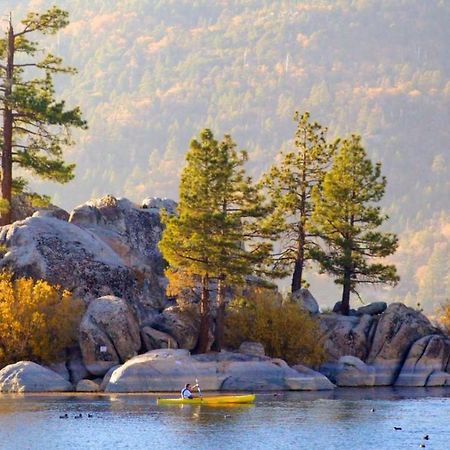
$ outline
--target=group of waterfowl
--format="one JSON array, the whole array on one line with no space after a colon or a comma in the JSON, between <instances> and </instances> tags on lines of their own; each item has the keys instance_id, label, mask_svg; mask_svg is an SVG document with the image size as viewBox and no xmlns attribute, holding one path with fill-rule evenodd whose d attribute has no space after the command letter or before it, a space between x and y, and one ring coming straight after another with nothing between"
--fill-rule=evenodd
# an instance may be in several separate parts
<instances>
[{"instance_id":1,"label":"group of waterfowl","mask_svg":"<svg viewBox=\"0 0 450 450\"><path fill-rule=\"evenodd\" d=\"M402 427L398 427L394 426L393 429L393 430L397 431L401 431L402 429ZM430 438L428 434L427 434L421 439L428 441ZM426 447L424 443L421 443L419 446L419 448L424 448ZM373 409L372 411L374 411Z\"/></svg>"},{"instance_id":2,"label":"group of waterfowl","mask_svg":"<svg viewBox=\"0 0 450 450\"><path fill-rule=\"evenodd\" d=\"M73 416L73 419L79 419L83 418L82 412L77 415ZM60 415L59 418L62 419L68 419L69 417L69 416L66 412L64 415ZM91 414L87 414L88 419L89 418L93 418L93 415Z\"/></svg>"}]
</instances>

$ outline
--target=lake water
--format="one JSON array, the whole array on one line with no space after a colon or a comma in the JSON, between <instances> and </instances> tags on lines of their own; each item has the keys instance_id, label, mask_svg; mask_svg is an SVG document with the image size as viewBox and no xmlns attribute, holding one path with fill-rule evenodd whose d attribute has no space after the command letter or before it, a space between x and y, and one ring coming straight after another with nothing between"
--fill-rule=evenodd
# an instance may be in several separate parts
<instances>
[{"instance_id":1,"label":"lake water","mask_svg":"<svg viewBox=\"0 0 450 450\"><path fill-rule=\"evenodd\" d=\"M450 388L416 389L377 388L373 389L341 389L327 393L274 393L258 394L255 406L212 407L202 406L155 406L156 395L83 395L77 394L31 395L0 395L0 449L150 449L351 449L412 449L424 444L427 449L450 449ZM70 419L59 419L67 413ZM82 419L73 419L81 413ZM422 439L428 434L429 440ZM392 428L401 427L401 431Z\"/></svg>"}]
</instances>

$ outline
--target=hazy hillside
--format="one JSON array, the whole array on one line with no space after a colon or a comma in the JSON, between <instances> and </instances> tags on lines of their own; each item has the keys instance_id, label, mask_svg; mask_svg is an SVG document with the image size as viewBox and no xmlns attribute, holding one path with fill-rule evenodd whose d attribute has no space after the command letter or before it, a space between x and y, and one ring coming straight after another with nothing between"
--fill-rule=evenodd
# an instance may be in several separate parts
<instances>
[{"instance_id":1,"label":"hazy hillside","mask_svg":"<svg viewBox=\"0 0 450 450\"><path fill-rule=\"evenodd\" d=\"M57 203L68 208L91 197L109 192L138 200L148 195L176 197L178 178L188 140L202 127L208 126L221 133L230 132L240 146L249 149L251 159L250 170L256 176L266 169L279 149L288 145L294 129L292 118L294 109L309 110L316 119L330 126L330 134L361 133L371 157L382 161L389 183L385 204L392 218L391 227L404 234L402 249L410 248L409 242L422 230L430 241L419 262L416 254L403 250L397 258L405 281L397 291L401 296L411 295L415 302L420 282L419 267L427 266L433 246L448 241L448 235L433 232L441 222L448 223L450 176L450 3L444 0L320 0L299 1L233 0L60 0L57 4L71 12L71 25L55 39L49 40L49 45L80 70L70 81L61 80L60 90L70 103L81 104L91 128L79 137L77 146L67 152L67 157L78 164L76 181L64 187L35 184L36 188L52 194ZM3 12L12 7L17 18L30 8L42 9L56 2L44 0L2 0ZM448 245L440 257L448 267L450 258ZM427 291L418 295L422 304L427 303ZM450 286L443 296L450 297Z\"/></svg>"}]
</instances>

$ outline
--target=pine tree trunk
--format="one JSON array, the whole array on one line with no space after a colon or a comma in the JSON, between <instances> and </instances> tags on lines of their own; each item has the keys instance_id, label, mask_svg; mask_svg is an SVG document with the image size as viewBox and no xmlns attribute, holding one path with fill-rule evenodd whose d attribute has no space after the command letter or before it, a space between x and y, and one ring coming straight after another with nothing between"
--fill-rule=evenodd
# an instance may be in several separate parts
<instances>
[{"instance_id":1,"label":"pine tree trunk","mask_svg":"<svg viewBox=\"0 0 450 450\"><path fill-rule=\"evenodd\" d=\"M4 88L5 86L5 94L3 117L3 145L1 159L1 169L2 173L1 186L1 193L2 199L6 200L9 204L8 212L2 214L0 221L0 225L5 225L11 223L12 174L12 141L13 119L13 114L9 102L12 92L14 57L14 35L12 25L10 21L9 26L7 42L7 61Z\"/></svg>"},{"instance_id":2,"label":"pine tree trunk","mask_svg":"<svg viewBox=\"0 0 450 450\"><path fill-rule=\"evenodd\" d=\"M302 280L303 262L303 257L299 258L297 258L295 262L294 269L291 286L291 292L293 293L300 289L301 287Z\"/></svg>"},{"instance_id":3,"label":"pine tree trunk","mask_svg":"<svg viewBox=\"0 0 450 450\"><path fill-rule=\"evenodd\" d=\"M212 348L214 351L221 352L224 342L224 324L225 308L224 287L224 283L223 278L219 278L217 288L217 306L216 317L215 336L215 340Z\"/></svg>"},{"instance_id":4,"label":"pine tree trunk","mask_svg":"<svg viewBox=\"0 0 450 450\"><path fill-rule=\"evenodd\" d=\"M341 305L341 312L344 316L349 314L350 304L351 280L351 270L347 268L344 269L343 291Z\"/></svg>"},{"instance_id":5,"label":"pine tree trunk","mask_svg":"<svg viewBox=\"0 0 450 450\"><path fill-rule=\"evenodd\" d=\"M302 288L302 277L304 262L304 249L305 235L304 231L300 231L300 236L298 241L297 256L294 266L294 270L292 278L291 289L291 294Z\"/></svg>"},{"instance_id":6,"label":"pine tree trunk","mask_svg":"<svg viewBox=\"0 0 450 450\"><path fill-rule=\"evenodd\" d=\"M196 346L195 353L206 353L208 350L208 346L210 326L210 314L209 291L209 278L207 274L202 277L202 286L200 306L200 325L198 341Z\"/></svg>"}]
</instances>

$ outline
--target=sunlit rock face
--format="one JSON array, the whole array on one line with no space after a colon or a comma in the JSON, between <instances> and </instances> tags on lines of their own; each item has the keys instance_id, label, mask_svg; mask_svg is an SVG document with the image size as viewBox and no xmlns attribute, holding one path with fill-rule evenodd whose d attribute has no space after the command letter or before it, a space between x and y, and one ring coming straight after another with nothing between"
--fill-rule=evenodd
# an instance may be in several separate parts
<instances>
[{"instance_id":1,"label":"sunlit rock face","mask_svg":"<svg viewBox=\"0 0 450 450\"><path fill-rule=\"evenodd\" d=\"M123 300L114 296L105 296L92 301L84 315L80 327L80 336L79 340L84 363L88 371L95 375L104 375L110 368L126 361L137 354L141 346L140 330L137 320L130 306Z\"/></svg>"},{"instance_id":2,"label":"sunlit rock face","mask_svg":"<svg viewBox=\"0 0 450 450\"><path fill-rule=\"evenodd\" d=\"M109 392L179 391L182 386L195 375L201 382L202 390L218 391L299 390L316 390L333 389L335 386L318 373L301 367L297 370L289 367L283 360L229 352L213 353L191 356L187 350L164 349L151 351L133 358L112 372L104 389Z\"/></svg>"},{"instance_id":3,"label":"sunlit rock face","mask_svg":"<svg viewBox=\"0 0 450 450\"><path fill-rule=\"evenodd\" d=\"M156 199L144 209L135 205L126 199L116 199L110 195L77 207L70 215L69 223L64 215L40 214L1 228L0 233L0 244L6 247L6 253L0 261L0 267L9 267L16 275L30 276L37 279L41 278L62 286L87 301L105 295L114 295L131 302L141 323L149 323L150 319L166 306L165 288L166 281L163 275L163 261L157 247L162 231L159 213L161 207L173 211L174 201Z\"/></svg>"},{"instance_id":4,"label":"sunlit rock face","mask_svg":"<svg viewBox=\"0 0 450 450\"><path fill-rule=\"evenodd\" d=\"M69 391L73 389L72 384L57 373L47 368L33 362L27 361L22 361L9 365L0 370L0 392L11 393L40 392L58 392Z\"/></svg>"},{"instance_id":5,"label":"sunlit rock face","mask_svg":"<svg viewBox=\"0 0 450 450\"><path fill-rule=\"evenodd\" d=\"M164 266L162 258L157 246L161 237L162 229L159 212L162 208L172 212L176 205L172 200L147 199L146 207L139 207L126 199L107 196L100 199L89 202L74 209L70 216L69 222L93 234L111 248L118 256L123 264L132 271L136 287L135 295L139 300L138 304L143 314L147 309L161 308L165 306L165 292L166 282L163 271Z\"/></svg>"},{"instance_id":6,"label":"sunlit rock face","mask_svg":"<svg viewBox=\"0 0 450 450\"><path fill-rule=\"evenodd\" d=\"M341 386L379 386L396 384L402 386L434 386L450 384L449 374L450 370L450 339L446 337L420 312L399 303L393 303L382 313L371 316L367 314L360 316L341 316L337 314L324 314L320 316L321 327L324 332L323 341L326 352L326 361L320 368L321 372Z\"/></svg>"}]
</instances>

